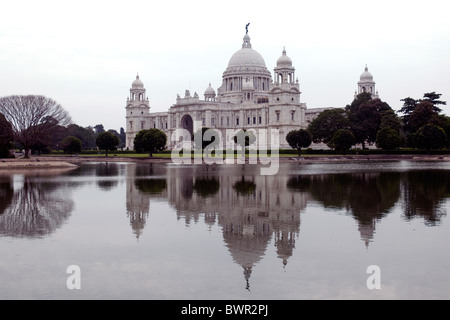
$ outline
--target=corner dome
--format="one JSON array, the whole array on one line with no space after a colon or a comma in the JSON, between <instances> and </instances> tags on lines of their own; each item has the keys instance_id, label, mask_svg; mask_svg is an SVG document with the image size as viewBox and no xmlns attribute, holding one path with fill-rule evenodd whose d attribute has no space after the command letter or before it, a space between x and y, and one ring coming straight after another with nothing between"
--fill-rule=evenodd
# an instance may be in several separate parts
<instances>
[{"instance_id":1,"label":"corner dome","mask_svg":"<svg viewBox=\"0 0 450 320\"><path fill-rule=\"evenodd\" d=\"M135 80L133 81L132 86L133 89L143 89L144 87L143 82L139 79L139 75L137 75Z\"/></svg>"},{"instance_id":2,"label":"corner dome","mask_svg":"<svg viewBox=\"0 0 450 320\"><path fill-rule=\"evenodd\" d=\"M286 55L286 51L287 50L283 49L282 55L277 61L277 67L292 67L292 60Z\"/></svg>"},{"instance_id":3,"label":"corner dome","mask_svg":"<svg viewBox=\"0 0 450 320\"><path fill-rule=\"evenodd\" d=\"M212 88L211 83L210 83L208 88L206 89L204 94L207 95L215 95L215 90Z\"/></svg>"},{"instance_id":4,"label":"corner dome","mask_svg":"<svg viewBox=\"0 0 450 320\"><path fill-rule=\"evenodd\" d=\"M361 81L373 81L373 75L368 71L368 67L366 65L365 70L361 75L360 78Z\"/></svg>"}]
</instances>

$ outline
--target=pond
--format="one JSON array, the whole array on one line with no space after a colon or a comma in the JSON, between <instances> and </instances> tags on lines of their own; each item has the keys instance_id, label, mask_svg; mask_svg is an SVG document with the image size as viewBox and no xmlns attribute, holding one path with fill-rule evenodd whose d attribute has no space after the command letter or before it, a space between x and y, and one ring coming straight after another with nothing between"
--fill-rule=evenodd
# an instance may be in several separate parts
<instances>
[{"instance_id":1,"label":"pond","mask_svg":"<svg viewBox=\"0 0 450 320\"><path fill-rule=\"evenodd\" d=\"M278 174L273 176L261 176L259 165L192 165L117 163L111 162L85 163L72 170L32 170L0 171L0 299L131 299L188 300L214 299L219 300L380 299L450 299L450 229L447 214L450 192L450 162L387 161L383 162L281 163Z\"/></svg>"}]
</instances>

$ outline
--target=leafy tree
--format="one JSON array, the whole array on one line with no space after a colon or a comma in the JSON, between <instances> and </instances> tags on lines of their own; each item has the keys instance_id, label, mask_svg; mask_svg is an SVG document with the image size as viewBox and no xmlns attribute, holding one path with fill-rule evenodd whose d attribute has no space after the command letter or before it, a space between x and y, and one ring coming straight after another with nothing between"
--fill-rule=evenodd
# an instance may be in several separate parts
<instances>
[{"instance_id":1,"label":"leafy tree","mask_svg":"<svg viewBox=\"0 0 450 320\"><path fill-rule=\"evenodd\" d=\"M437 94L436 92L432 92L430 93L425 93L422 101L430 102L433 106L434 111L435 111L438 113L442 112L442 109L437 106L443 105L445 105L448 104L444 101L439 100L442 95L443 94Z\"/></svg>"},{"instance_id":2,"label":"leafy tree","mask_svg":"<svg viewBox=\"0 0 450 320\"><path fill-rule=\"evenodd\" d=\"M314 143L320 143L322 142L326 144L330 143L332 139L335 132L340 129L350 129L350 124L347 113L344 109L340 108L336 108L323 111L311 122L307 129L312 135L312 139Z\"/></svg>"},{"instance_id":3,"label":"leafy tree","mask_svg":"<svg viewBox=\"0 0 450 320\"><path fill-rule=\"evenodd\" d=\"M210 140L205 139L205 133L209 130L213 130L213 129L206 127L202 127L202 128L198 130L193 134L192 133L191 139L192 141L197 142L198 139L201 139L201 144L196 143L195 145L195 149L198 150L203 150L214 143L216 141L216 137L214 134L210 139ZM218 132L213 132L216 133Z\"/></svg>"},{"instance_id":4,"label":"leafy tree","mask_svg":"<svg viewBox=\"0 0 450 320\"><path fill-rule=\"evenodd\" d=\"M312 142L312 136L308 131L303 129L298 129L300 130L294 130L289 132L286 137L286 140L291 147L298 150L298 156L301 156L301 150L302 148L306 148L310 146Z\"/></svg>"},{"instance_id":5,"label":"leafy tree","mask_svg":"<svg viewBox=\"0 0 450 320\"><path fill-rule=\"evenodd\" d=\"M154 152L158 152L162 150L166 147L167 137L163 131L158 129L152 128L153 129L139 131L134 140L134 146L136 151L140 153L141 152L149 152L150 157L152 157Z\"/></svg>"},{"instance_id":6,"label":"leafy tree","mask_svg":"<svg viewBox=\"0 0 450 320\"><path fill-rule=\"evenodd\" d=\"M402 119L404 128L404 131L407 133L411 132L411 130L409 122L411 113L413 113L419 102L411 97L409 97L399 100L404 103L402 108L400 109L399 113L403 113Z\"/></svg>"},{"instance_id":7,"label":"leafy tree","mask_svg":"<svg viewBox=\"0 0 450 320\"><path fill-rule=\"evenodd\" d=\"M383 102L379 99L372 99L370 94L366 93L362 93L351 103L353 104L347 106L346 109L348 113L351 126L351 130L355 137L357 143L361 143L364 150L366 142L367 143L371 144L376 142L376 136L381 124L381 113L391 109L387 103Z\"/></svg>"},{"instance_id":8,"label":"leafy tree","mask_svg":"<svg viewBox=\"0 0 450 320\"><path fill-rule=\"evenodd\" d=\"M381 129L380 129L377 134L376 146L379 148L386 150L394 150L400 147L402 143L402 141L398 131L389 127L385 127Z\"/></svg>"},{"instance_id":9,"label":"leafy tree","mask_svg":"<svg viewBox=\"0 0 450 320\"><path fill-rule=\"evenodd\" d=\"M64 152L64 153L75 154L81 152L82 148L82 144L81 140L77 138L72 136L67 136L69 137L64 138L61 143L61 146Z\"/></svg>"},{"instance_id":10,"label":"leafy tree","mask_svg":"<svg viewBox=\"0 0 450 320\"><path fill-rule=\"evenodd\" d=\"M236 144L240 144L241 148L243 149L255 143L257 139L253 132L249 130L243 129L239 130L234 136L233 139Z\"/></svg>"},{"instance_id":11,"label":"leafy tree","mask_svg":"<svg viewBox=\"0 0 450 320\"><path fill-rule=\"evenodd\" d=\"M421 128L417 131L416 138L417 146L420 148L426 149L429 154L431 149L438 149L442 148L446 145L447 141L447 136L445 132L442 128L437 126L433 124L427 124Z\"/></svg>"},{"instance_id":12,"label":"leafy tree","mask_svg":"<svg viewBox=\"0 0 450 320\"><path fill-rule=\"evenodd\" d=\"M83 150L87 150L96 148L96 140L95 133L92 127L90 127L84 128L80 126L75 124L72 124L67 127L67 133L66 131L67 136L73 136L81 140L82 142L82 148Z\"/></svg>"},{"instance_id":13,"label":"leafy tree","mask_svg":"<svg viewBox=\"0 0 450 320\"><path fill-rule=\"evenodd\" d=\"M96 140L96 143L99 148L106 151L106 158L108 155L108 151L113 151L117 149L117 146L120 142L118 137L113 134L109 132L104 132L99 134Z\"/></svg>"},{"instance_id":14,"label":"leafy tree","mask_svg":"<svg viewBox=\"0 0 450 320\"><path fill-rule=\"evenodd\" d=\"M105 132L104 126L102 124L98 124L94 126L94 130L96 135L98 135L104 132Z\"/></svg>"},{"instance_id":15,"label":"leafy tree","mask_svg":"<svg viewBox=\"0 0 450 320\"><path fill-rule=\"evenodd\" d=\"M125 131L123 127L120 128L119 138L121 142L119 145L119 148L124 148L126 144L126 135Z\"/></svg>"},{"instance_id":16,"label":"leafy tree","mask_svg":"<svg viewBox=\"0 0 450 320\"><path fill-rule=\"evenodd\" d=\"M12 126L15 141L21 145L25 150L25 157L29 157L29 152L31 148L41 143L46 143L49 136L51 136L56 125L60 125L65 126L71 123L71 119L68 113L58 103L51 99L40 95L28 95L24 96L14 95L0 98L0 113L3 113L6 119Z\"/></svg>"},{"instance_id":17,"label":"leafy tree","mask_svg":"<svg viewBox=\"0 0 450 320\"><path fill-rule=\"evenodd\" d=\"M335 150L343 153L344 155L354 144L355 146L356 140L354 134L349 130L345 129L339 129L333 136L333 138L331 142Z\"/></svg>"},{"instance_id":18,"label":"leafy tree","mask_svg":"<svg viewBox=\"0 0 450 320\"><path fill-rule=\"evenodd\" d=\"M12 144L14 137L12 126L6 119L4 115L0 113L0 158L6 158L10 157L10 151L8 151L12 148Z\"/></svg>"},{"instance_id":19,"label":"leafy tree","mask_svg":"<svg viewBox=\"0 0 450 320\"><path fill-rule=\"evenodd\" d=\"M438 112L435 109L432 103L428 101L421 101L416 107L409 117L409 128L411 133L415 132L427 124L431 121L438 116Z\"/></svg>"}]
</instances>

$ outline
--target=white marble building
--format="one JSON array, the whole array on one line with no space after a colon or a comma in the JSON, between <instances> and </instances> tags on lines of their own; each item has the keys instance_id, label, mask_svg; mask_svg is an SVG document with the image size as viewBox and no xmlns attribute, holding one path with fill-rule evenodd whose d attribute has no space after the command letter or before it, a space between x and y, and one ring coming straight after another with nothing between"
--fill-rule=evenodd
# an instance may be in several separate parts
<instances>
[{"instance_id":1,"label":"white marble building","mask_svg":"<svg viewBox=\"0 0 450 320\"><path fill-rule=\"evenodd\" d=\"M222 76L222 86L215 90L210 86L204 91L204 100L196 93L192 94L187 89L183 97L178 95L175 104L171 106L167 112L151 113L149 99L146 94L146 90L138 75L132 84L126 106L126 149L134 149L134 139L139 130L154 128L163 130L168 138L168 147L172 147L178 143L171 140L172 134L176 129L185 129L192 134L202 127L213 128L221 132L224 145L230 142L234 135L229 132L235 132L240 129L255 130L255 134L264 134L266 141L271 141L271 129L277 130L279 134L279 148L290 148L286 140L286 136L291 130L305 129L312 120L321 112L328 108L307 109L306 104L301 102L300 97L301 93L299 81L296 77L292 61L287 55L284 49L273 71L273 79L271 72L267 68L263 58L252 46L249 36L247 32L243 39L242 47L230 58L228 65ZM369 93L375 90L375 83L368 72L366 66L366 72L361 75L359 90L367 89Z\"/></svg>"}]
</instances>

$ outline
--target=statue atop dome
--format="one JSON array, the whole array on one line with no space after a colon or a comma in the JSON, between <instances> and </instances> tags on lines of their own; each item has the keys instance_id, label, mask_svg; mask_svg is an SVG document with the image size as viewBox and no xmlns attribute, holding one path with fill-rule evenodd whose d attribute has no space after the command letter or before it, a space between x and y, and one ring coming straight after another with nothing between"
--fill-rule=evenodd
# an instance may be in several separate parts
<instances>
[{"instance_id":1,"label":"statue atop dome","mask_svg":"<svg viewBox=\"0 0 450 320\"><path fill-rule=\"evenodd\" d=\"M248 28L250 24L251 23L247 23L245 28L246 30L246 34L248 34Z\"/></svg>"}]
</instances>

